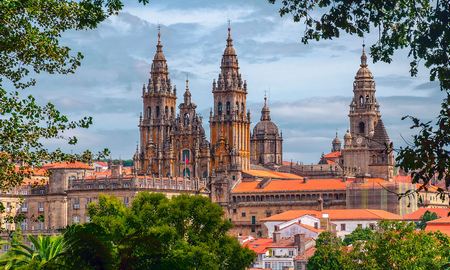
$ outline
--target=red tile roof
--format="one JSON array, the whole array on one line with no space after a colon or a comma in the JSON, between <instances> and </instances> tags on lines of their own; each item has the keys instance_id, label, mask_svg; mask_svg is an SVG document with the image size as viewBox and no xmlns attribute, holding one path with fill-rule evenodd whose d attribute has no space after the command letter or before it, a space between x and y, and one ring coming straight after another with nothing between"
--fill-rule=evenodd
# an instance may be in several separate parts
<instances>
[{"instance_id":1,"label":"red tile roof","mask_svg":"<svg viewBox=\"0 0 450 270\"><path fill-rule=\"evenodd\" d=\"M245 242L243 246L246 247L247 247L255 252L255 253L260 254L264 254L267 250L267 249L273 242L274 241L270 238L260 238L252 241L249 241Z\"/></svg>"},{"instance_id":2,"label":"red tile roof","mask_svg":"<svg viewBox=\"0 0 450 270\"><path fill-rule=\"evenodd\" d=\"M281 172L266 170L247 170L242 172L252 177L270 178L275 179L302 179L304 178L300 176L295 174Z\"/></svg>"},{"instance_id":3,"label":"red tile roof","mask_svg":"<svg viewBox=\"0 0 450 270\"><path fill-rule=\"evenodd\" d=\"M450 236L450 217L445 217L438 219L427 222L427 227L426 225L425 231L439 231L449 236Z\"/></svg>"},{"instance_id":4,"label":"red tile roof","mask_svg":"<svg viewBox=\"0 0 450 270\"><path fill-rule=\"evenodd\" d=\"M48 169L93 169L93 167L85 163L77 161L73 162L64 162L50 163L43 166L43 168Z\"/></svg>"},{"instance_id":5,"label":"red tile roof","mask_svg":"<svg viewBox=\"0 0 450 270\"><path fill-rule=\"evenodd\" d=\"M327 154L324 155L324 158L337 158L341 156L342 155L340 151L334 151L336 152L331 152Z\"/></svg>"},{"instance_id":6,"label":"red tile roof","mask_svg":"<svg viewBox=\"0 0 450 270\"><path fill-rule=\"evenodd\" d=\"M325 190L346 190L346 183L339 179L311 179L305 182L300 179L296 180L272 180L266 185L261 188L257 187L260 181L242 181L233 189L232 193L254 193L269 192L292 191L305 191L312 190L310 191Z\"/></svg>"},{"instance_id":7,"label":"red tile roof","mask_svg":"<svg viewBox=\"0 0 450 270\"><path fill-rule=\"evenodd\" d=\"M313 210L289 210L279 214L263 219L261 221L288 221L305 215L309 215L321 218L323 214L328 214L331 221L332 220L396 220L402 220L401 216L383 210L367 209L328 209L323 211Z\"/></svg>"},{"instance_id":8,"label":"red tile roof","mask_svg":"<svg viewBox=\"0 0 450 270\"><path fill-rule=\"evenodd\" d=\"M295 260L299 260L306 261L311 257L313 256L316 250L316 247L313 246L306 250L305 251L303 254L299 255L295 258Z\"/></svg>"},{"instance_id":9,"label":"red tile roof","mask_svg":"<svg viewBox=\"0 0 450 270\"><path fill-rule=\"evenodd\" d=\"M403 216L403 219L406 220L415 221L419 221L421 218L425 213L427 211L435 213L439 216L437 217L447 217L450 212L450 209L448 208L419 208L419 209L409 214Z\"/></svg>"}]
</instances>

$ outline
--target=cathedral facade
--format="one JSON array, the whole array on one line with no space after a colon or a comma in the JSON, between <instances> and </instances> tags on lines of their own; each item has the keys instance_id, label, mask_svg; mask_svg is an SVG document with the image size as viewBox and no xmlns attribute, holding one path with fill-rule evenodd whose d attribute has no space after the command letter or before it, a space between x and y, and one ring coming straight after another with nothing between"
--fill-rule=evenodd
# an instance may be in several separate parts
<instances>
[{"instance_id":1,"label":"cathedral facade","mask_svg":"<svg viewBox=\"0 0 450 270\"><path fill-rule=\"evenodd\" d=\"M162 45L159 32L157 48L153 61L147 86L144 85L142 90L143 110L139 121L140 143L134 157L137 173L143 175L149 175L161 177L173 177L206 178L209 174L210 157L209 144L206 138L201 116L196 113L196 105L192 102L188 79L186 85L183 102L178 106L180 112L176 112L177 91L171 83L167 62L162 49Z\"/></svg>"}]
</instances>

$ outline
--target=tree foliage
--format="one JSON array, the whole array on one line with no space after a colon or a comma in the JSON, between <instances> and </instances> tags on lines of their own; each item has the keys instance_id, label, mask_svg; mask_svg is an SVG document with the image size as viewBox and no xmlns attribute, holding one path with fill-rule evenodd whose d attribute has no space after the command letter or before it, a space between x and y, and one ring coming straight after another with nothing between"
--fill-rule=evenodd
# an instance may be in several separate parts
<instances>
[{"instance_id":1,"label":"tree foliage","mask_svg":"<svg viewBox=\"0 0 450 270\"><path fill-rule=\"evenodd\" d=\"M28 236L27 239L30 244L25 244L21 236L15 234L10 243L11 246L9 250L0 257L0 266L7 270L20 269L24 270L59 269L60 265L58 261L65 252L66 245L62 236Z\"/></svg>"},{"instance_id":2,"label":"tree foliage","mask_svg":"<svg viewBox=\"0 0 450 270\"><path fill-rule=\"evenodd\" d=\"M424 230L426 226L428 221L434 220L439 218L437 214L434 212L426 211L422 217L421 218L417 225L417 228Z\"/></svg>"},{"instance_id":3,"label":"tree foliage","mask_svg":"<svg viewBox=\"0 0 450 270\"><path fill-rule=\"evenodd\" d=\"M241 247L237 240L227 235L231 225L229 221L223 219L223 210L218 206L205 197L183 195L168 199L162 194L141 192L133 200L131 207L127 208L118 198L101 195L98 202L89 207L89 215L91 219L91 223L73 226L65 232L64 237L70 245L68 258L72 258L68 263L75 267L82 265L87 269L244 269L250 265L254 258L254 253L248 249Z\"/></svg>"},{"instance_id":4,"label":"tree foliage","mask_svg":"<svg viewBox=\"0 0 450 270\"><path fill-rule=\"evenodd\" d=\"M307 270L331 270L352 269L348 267L348 263L345 262L346 258L344 249L345 247L342 242L341 239L334 235L330 232L322 232L319 236L316 242L316 250L313 256L309 260L307 266Z\"/></svg>"},{"instance_id":5,"label":"tree foliage","mask_svg":"<svg viewBox=\"0 0 450 270\"><path fill-rule=\"evenodd\" d=\"M411 142L408 146L400 148L396 159L400 167L407 172L412 172L414 183L423 183L422 190L435 177L439 180L445 180L446 186L450 186L450 175L447 170L450 166L450 120L449 116L450 92L450 1L408 0L399 1L395 0L337 0L333 1L327 0L310 1L304 0L281 0L280 15L283 16L291 14L295 22L304 22L305 28L301 42L306 43L312 40L331 39L338 38L344 33L361 37L368 33L373 32L379 34L376 42L370 46L370 53L374 61L382 61L390 63L395 51L406 48L409 50L411 76L416 76L421 63L430 70L430 81L438 80L441 88L446 95L442 103L442 108L436 122L422 122L417 117L406 116L414 122L410 129L418 129L418 134L413 137ZM274 5L278 0L267 0ZM444 191L440 190L444 196Z\"/></svg>"},{"instance_id":6,"label":"tree foliage","mask_svg":"<svg viewBox=\"0 0 450 270\"><path fill-rule=\"evenodd\" d=\"M379 224L377 230L373 233L364 235L364 239L360 241L353 241L347 249L342 249L340 240L334 236L333 241L329 241L318 243L316 252L310 260L314 265L314 269L368 269L372 270L391 269L448 269L450 266L450 238L439 232L426 232L421 230L417 231L414 223L398 222L388 222L384 221ZM334 268L327 268L331 257ZM362 235L360 230L357 235ZM321 261L326 263L320 264ZM310 265L308 262L308 270Z\"/></svg>"},{"instance_id":7,"label":"tree foliage","mask_svg":"<svg viewBox=\"0 0 450 270\"><path fill-rule=\"evenodd\" d=\"M32 172L31 168L40 166L43 162L67 160L76 160L89 161L95 156L89 151L77 155L63 153L60 149L49 151L43 145L43 140L56 139L64 139L70 144L75 144L78 138L65 135L71 130L77 128L88 128L92 123L92 118L85 117L77 121L72 121L66 116L59 112L53 104L49 103L43 105L39 104L32 95L26 95L17 90L35 85L34 75L44 72L52 74L64 74L73 73L80 64L83 56L80 52L73 53L69 47L60 44L61 35L68 30L82 30L95 28L110 15L117 14L123 5L121 0L84 0L80 1L68 0L2 0L0 4L0 134L0 189L5 189L19 184L25 177L29 177ZM105 150L98 154L100 158L109 152ZM138 0L145 4L149 0Z\"/></svg>"},{"instance_id":8,"label":"tree foliage","mask_svg":"<svg viewBox=\"0 0 450 270\"><path fill-rule=\"evenodd\" d=\"M364 228L358 227L351 233L345 236L344 241L343 239L343 244L348 246L358 241L366 241L370 239L373 235L374 231L369 228Z\"/></svg>"}]
</instances>

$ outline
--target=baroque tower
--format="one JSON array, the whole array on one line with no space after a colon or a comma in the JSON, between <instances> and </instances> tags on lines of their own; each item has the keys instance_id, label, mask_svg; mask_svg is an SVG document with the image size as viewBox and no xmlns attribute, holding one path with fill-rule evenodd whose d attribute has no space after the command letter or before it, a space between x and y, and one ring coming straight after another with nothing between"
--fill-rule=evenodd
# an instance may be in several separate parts
<instances>
[{"instance_id":1,"label":"baroque tower","mask_svg":"<svg viewBox=\"0 0 450 270\"><path fill-rule=\"evenodd\" d=\"M375 82L372 74L367 65L367 57L363 46L360 67L356 75L353 85L353 90L354 96L350 105L349 119L350 121L350 129L346 134L344 138L344 150L342 150L344 171L347 175L364 174L369 174L373 177L380 177L386 179L391 179L393 175L394 158L391 149L392 144L388 136L382 120L378 102L375 96Z\"/></svg>"},{"instance_id":2,"label":"baroque tower","mask_svg":"<svg viewBox=\"0 0 450 270\"><path fill-rule=\"evenodd\" d=\"M282 134L279 133L278 128L275 123L271 121L269 105L267 103L267 97L264 97L264 105L261 111L261 116L260 121L255 126L251 135L251 163L264 166L282 165Z\"/></svg>"},{"instance_id":3,"label":"baroque tower","mask_svg":"<svg viewBox=\"0 0 450 270\"><path fill-rule=\"evenodd\" d=\"M160 31L158 31L157 49L152 62L149 81L146 87L145 83L142 90L143 106L143 113L140 118L139 124L140 132L140 153L137 155L139 167L137 173L162 176L169 176L173 175L174 168L173 167L174 157L170 150L170 132L173 120L175 118L176 98L176 88L172 86L169 74L167 63L162 48Z\"/></svg>"},{"instance_id":4,"label":"baroque tower","mask_svg":"<svg viewBox=\"0 0 450 270\"><path fill-rule=\"evenodd\" d=\"M221 203L228 201L228 196L233 186L241 177L241 171L249 170L250 166L250 113L246 111L246 106L247 84L242 79L239 69L238 61L231 36L231 30L228 26L228 33L227 44L221 62L221 73L219 74L217 82L213 81L212 91L214 99L214 108L210 113L210 130L212 153L212 162L211 166L212 174L212 185L211 189L213 201Z\"/></svg>"}]
</instances>

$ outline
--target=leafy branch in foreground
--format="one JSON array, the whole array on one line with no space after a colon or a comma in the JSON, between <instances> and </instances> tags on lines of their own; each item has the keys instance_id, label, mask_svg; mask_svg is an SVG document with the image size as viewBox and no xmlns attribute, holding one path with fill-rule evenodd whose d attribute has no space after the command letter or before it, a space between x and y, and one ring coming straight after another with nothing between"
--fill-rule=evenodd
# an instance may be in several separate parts
<instances>
[{"instance_id":1,"label":"leafy branch in foreground","mask_svg":"<svg viewBox=\"0 0 450 270\"><path fill-rule=\"evenodd\" d=\"M92 117L85 117L78 121L72 121L57 110L53 104L49 103L43 106L38 104L33 96L22 97L17 90L6 89L3 84L7 82L17 89L22 89L35 85L34 75L44 72L51 74L64 74L73 73L80 64L83 56L80 52L72 53L70 48L60 44L61 35L68 30L82 30L95 28L100 23L110 16L118 13L123 8L122 0L83 0L79 1L71 0L2 0L0 4L0 179L0 189L6 189L21 183L24 178L30 176L33 167L40 166L44 162L57 161L90 160L95 157L89 150L81 154L67 154L58 149L54 151L47 150L43 143L47 140L64 139L70 145L76 144L78 138L62 136L70 130L78 128L88 128L92 123ZM99 157L108 155L108 151L99 152ZM139 2L146 4L149 0L139 0Z\"/></svg>"},{"instance_id":2,"label":"leafy branch in foreground","mask_svg":"<svg viewBox=\"0 0 450 270\"><path fill-rule=\"evenodd\" d=\"M449 163L450 135L449 109L450 71L450 1L408 0L401 1L393 0L353 0L349 1L339 0L319 0L315 1L301 0L281 0L280 15L284 16L290 14L295 22L303 22L306 27L301 41L306 44L311 40L317 40L339 38L342 33L363 37L367 33L375 30L378 34L378 39L369 49L374 62L381 61L390 63L395 51L406 48L409 50L411 76L416 76L420 62L429 69L431 81L439 80L441 90L446 92L446 97L443 101L441 110L435 127L429 122L421 122L418 118L410 116L406 117L413 121L412 129L420 129L419 134L413 137L413 142L409 145L398 150L399 154L397 160L399 167L413 174L413 183L423 183L422 188L426 188L431 179L445 180L447 188L450 183L448 171L450 167ZM274 5L278 0L267 0Z\"/></svg>"}]
</instances>

